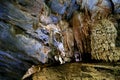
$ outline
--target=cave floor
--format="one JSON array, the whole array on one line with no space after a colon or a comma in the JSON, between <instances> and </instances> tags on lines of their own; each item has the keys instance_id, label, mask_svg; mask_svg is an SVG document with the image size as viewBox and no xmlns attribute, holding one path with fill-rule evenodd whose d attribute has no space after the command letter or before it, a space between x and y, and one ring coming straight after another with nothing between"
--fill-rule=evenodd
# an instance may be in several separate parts
<instances>
[{"instance_id":1,"label":"cave floor","mask_svg":"<svg viewBox=\"0 0 120 80\"><path fill-rule=\"evenodd\" d=\"M120 63L113 64L111 63L83 63L79 62L81 63L68 63L60 65L55 66L51 66L42 68L39 72L35 73L32 77L32 80L120 80Z\"/></svg>"}]
</instances>

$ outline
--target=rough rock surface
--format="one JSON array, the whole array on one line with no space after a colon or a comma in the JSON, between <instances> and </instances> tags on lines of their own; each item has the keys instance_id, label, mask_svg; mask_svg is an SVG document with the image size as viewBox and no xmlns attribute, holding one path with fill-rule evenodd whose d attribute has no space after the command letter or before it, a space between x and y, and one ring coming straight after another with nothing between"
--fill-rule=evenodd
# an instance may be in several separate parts
<instances>
[{"instance_id":1,"label":"rough rock surface","mask_svg":"<svg viewBox=\"0 0 120 80\"><path fill-rule=\"evenodd\" d=\"M120 76L119 70L120 72L120 67L116 66L113 67L112 65L103 65L101 64L97 65L99 64L93 65L95 64L76 63L69 63L71 64L67 63L69 64L59 65L61 66L47 67L42 69L38 72L33 75L32 79L35 80L119 80L120 78L119 74Z\"/></svg>"},{"instance_id":2,"label":"rough rock surface","mask_svg":"<svg viewBox=\"0 0 120 80\"><path fill-rule=\"evenodd\" d=\"M35 13L40 12L36 10L36 12L29 10L30 7L36 4L33 0L28 1L31 3L25 2L27 1L20 0L16 2L15 2L11 0L5 0L7 1L1 0L0 3L0 79L3 80L9 80L20 79L28 68L31 67L32 64L39 64L40 62L44 62L44 58L47 56L42 54L45 52L40 49L45 48L42 43L43 42L40 42L31 36L30 35L28 32L33 31L33 23L38 21L36 17L31 16L32 12ZM23 8L30 11L27 11L26 12L22 10ZM22 5L18 5L19 2ZM27 12L28 12L30 13L28 14ZM37 4L36 6L38 7ZM29 5L29 8L26 7L28 7ZM25 7L23 7L24 5ZM41 33L40 35L42 35ZM31 4L33 5L30 5Z\"/></svg>"},{"instance_id":3,"label":"rough rock surface","mask_svg":"<svg viewBox=\"0 0 120 80\"><path fill-rule=\"evenodd\" d=\"M97 60L114 61L119 61L120 59L119 54L120 56L119 51L115 46L115 45L119 47L120 47L120 35L119 37L120 31L120 23L119 25L120 19L120 14L119 16L120 10L120 0L66 0L0 0L0 79L3 80L12 80L21 79L25 72L33 65L43 64L47 63L51 64L58 63L64 64L62 63L78 60L76 61L82 60L82 57L84 57L83 60L88 59L88 54L90 59L92 57ZM107 19L107 24L111 18L113 20L109 23L112 25L112 30L108 31L111 35L112 36L107 36L108 34L105 34L107 37L106 38L113 38L109 40L107 39L107 44L105 44L105 47L114 47L109 49L113 51L107 51L111 53L107 53L103 52L103 56L100 52L99 54L99 49L97 48L97 53L95 53L94 48L99 46L101 46L101 44L96 46L92 45L90 45L90 31L92 26L95 26L95 30L100 24L100 27L107 27L105 28L111 27L105 24L101 25L101 21L99 24L99 20L103 20L104 18ZM93 39L99 34L93 35L92 33ZM79 16L79 17L73 14L77 12ZM102 43L102 42L95 41L96 45L97 43ZM94 53L91 53L91 46L93 46L92 51ZM85 55L80 56L82 52ZM112 41L109 43L113 43L108 45L109 41ZM100 40L104 41L104 39L99 38L101 39ZM74 53L77 53L77 57L75 58L76 54ZM76 65L74 65L74 68L76 68ZM105 13L104 15L102 14ZM106 30L105 33L107 32ZM111 32L113 31L114 33ZM116 42L115 40L116 37Z\"/></svg>"},{"instance_id":4,"label":"rough rock surface","mask_svg":"<svg viewBox=\"0 0 120 80\"><path fill-rule=\"evenodd\" d=\"M91 44L92 52L91 50L92 58L95 59L109 61L116 61L120 60L120 49L116 47L115 42L117 35L117 31L114 25L111 21L107 20L101 20L97 23L96 23L92 29L91 40Z\"/></svg>"}]
</instances>

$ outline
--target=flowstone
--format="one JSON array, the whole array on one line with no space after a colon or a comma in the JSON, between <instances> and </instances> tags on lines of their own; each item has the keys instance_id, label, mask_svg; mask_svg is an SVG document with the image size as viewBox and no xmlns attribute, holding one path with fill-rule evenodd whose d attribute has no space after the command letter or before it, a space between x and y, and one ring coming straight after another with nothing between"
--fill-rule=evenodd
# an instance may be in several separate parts
<instances>
[{"instance_id":1,"label":"flowstone","mask_svg":"<svg viewBox=\"0 0 120 80\"><path fill-rule=\"evenodd\" d=\"M110 62L115 61L116 61L120 60L120 52L119 47L118 49L115 45L115 41L117 36L117 31L114 25L111 21L104 19L102 20L101 20L92 27L91 36L91 47L92 49L91 54L93 59L99 60L112 61Z\"/></svg>"}]
</instances>

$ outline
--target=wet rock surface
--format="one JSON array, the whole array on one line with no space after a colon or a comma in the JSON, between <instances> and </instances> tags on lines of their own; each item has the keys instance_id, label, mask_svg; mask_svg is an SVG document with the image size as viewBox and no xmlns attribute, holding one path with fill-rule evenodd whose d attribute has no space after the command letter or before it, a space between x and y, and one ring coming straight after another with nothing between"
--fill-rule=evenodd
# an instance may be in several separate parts
<instances>
[{"instance_id":1,"label":"wet rock surface","mask_svg":"<svg viewBox=\"0 0 120 80\"><path fill-rule=\"evenodd\" d=\"M39 57L40 53L39 48L43 47L42 46L42 44L37 41L33 38L29 36L29 35L25 32L30 31L34 29L32 27L34 22L37 22L37 19L34 17L33 17L26 12L25 12L22 10L21 10L19 5L16 4L18 3L11 0L5 0L7 1L1 0L0 3L0 58L0 79L3 80L13 80L20 79L28 68L31 67L32 64L39 64L40 56ZM46 56L41 56L43 58ZM20 2L23 3L25 2ZM29 5L26 1L27 4ZM37 55L39 56L35 56L36 55Z\"/></svg>"}]
</instances>

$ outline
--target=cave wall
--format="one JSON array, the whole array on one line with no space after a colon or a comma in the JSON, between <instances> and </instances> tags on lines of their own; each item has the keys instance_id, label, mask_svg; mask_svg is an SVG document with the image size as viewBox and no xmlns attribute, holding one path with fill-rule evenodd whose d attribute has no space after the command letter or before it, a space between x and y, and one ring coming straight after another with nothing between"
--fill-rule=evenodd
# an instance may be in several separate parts
<instances>
[{"instance_id":1,"label":"cave wall","mask_svg":"<svg viewBox=\"0 0 120 80\"><path fill-rule=\"evenodd\" d=\"M86 59L86 55L91 55L93 59L109 61L119 61L119 50L114 46L115 49L111 49L112 51L113 52L108 51L108 53L104 52L105 56L101 58L101 52L100 54L98 49L97 48L97 53L93 50L96 46L100 46L99 44L95 46L94 45L91 40L93 40L93 42L97 44L98 41L94 40L96 36L99 36L99 34L93 34L92 30L97 29L98 29L99 25L103 25L100 27L109 27L109 23L108 25L100 23L105 20L103 19L105 18L108 24L109 22L112 26L112 30L115 30L115 36L109 36L114 40L110 43L112 43L118 47L120 42L119 37L119 27L120 27L119 23L120 19L119 15L120 11L120 1L118 0L84 0L0 0L0 79L5 80L13 80L20 79L27 70L29 68L33 65L35 65L47 63L60 63L62 64L66 62L70 62L72 60L76 60L75 56L76 56L75 52L79 58L78 61L80 61L83 56L84 53L85 58L82 59ZM107 39L108 35L109 34L105 34ZM99 39L104 41L100 36ZM112 57L107 57L109 55ZM93 37L92 39L89 37ZM107 41L109 42L109 38ZM104 45L108 45L108 42L107 44ZM91 28L94 27L93 29ZM115 40L116 37L116 42ZM82 57L81 56L82 53Z\"/></svg>"}]
</instances>

